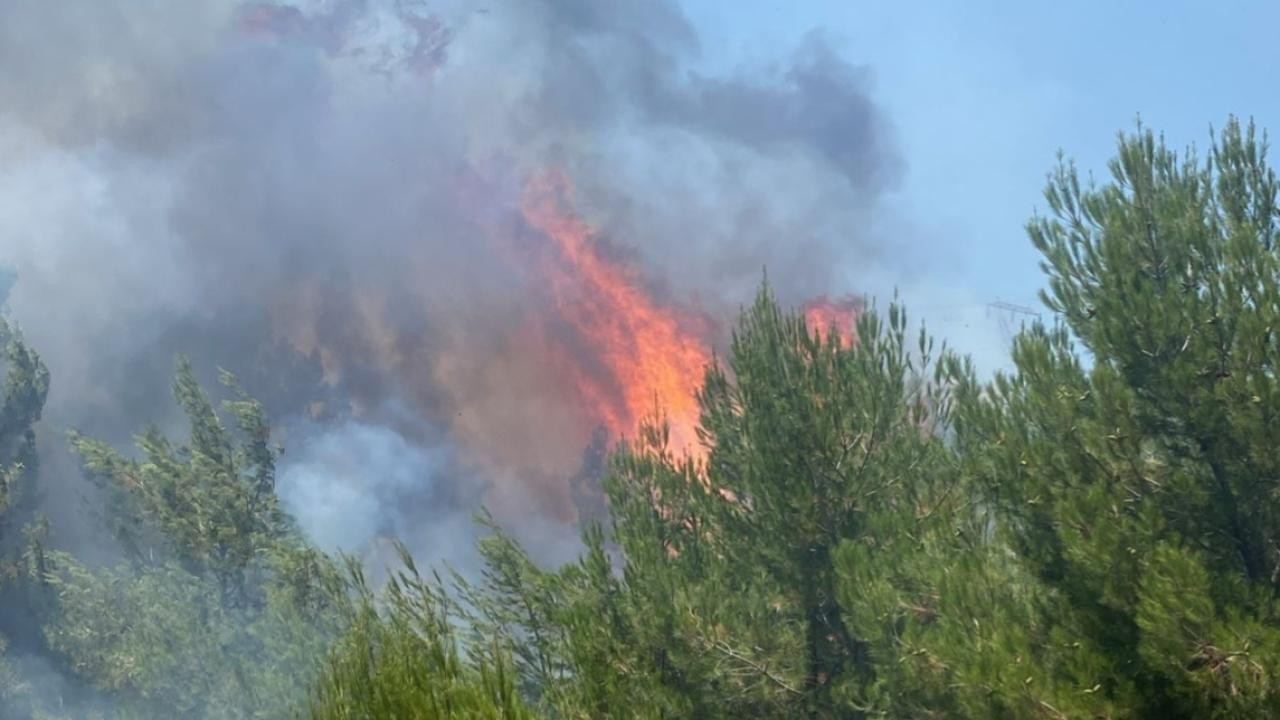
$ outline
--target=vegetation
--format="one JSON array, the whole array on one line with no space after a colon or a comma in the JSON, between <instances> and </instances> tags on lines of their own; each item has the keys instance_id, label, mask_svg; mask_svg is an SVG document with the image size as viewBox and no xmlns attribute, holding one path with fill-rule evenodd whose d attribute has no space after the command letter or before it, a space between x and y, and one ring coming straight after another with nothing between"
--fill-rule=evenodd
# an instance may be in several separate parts
<instances>
[{"instance_id":1,"label":"vegetation","mask_svg":"<svg viewBox=\"0 0 1280 720\"><path fill-rule=\"evenodd\" d=\"M400 553L406 569L394 575L385 588L383 609L357 566L349 568L356 599L347 617L347 631L333 649L321 677L315 685L307 716L311 720L363 720L369 718L399 718L415 720L456 717L477 720L523 720L535 717L517 691L509 659L500 651L490 656L492 661L466 662L450 620L451 599L440 592L438 578L433 582L424 581L407 552Z\"/></svg>"},{"instance_id":2,"label":"vegetation","mask_svg":"<svg viewBox=\"0 0 1280 720\"><path fill-rule=\"evenodd\" d=\"M118 568L91 568L42 547L38 524L19 510L33 466L31 425L38 420L49 379L37 357L6 327L7 377L0 423L5 594L41 632L25 641L105 698L110 716L372 720L387 718L1235 718L1280 715L1280 393L1280 266L1276 180L1254 128L1230 121L1205 156L1174 153L1148 130L1121 137L1108 183L1084 183L1065 161L1049 178L1048 212L1027 227L1049 281L1043 299L1057 320L1025 328L1012 345L1013 370L981 381L969 362L912 329L900 304L862 315L850 344L780 308L767 286L744 312L723 363L709 368L699 397L705 457L693 460L670 453L661 417L614 453L606 480L607 524L585 526L580 560L560 568L541 567L495 523L480 547L486 570L479 580L419 573L409 556L383 589L371 589L354 562L345 568L307 545L275 501L273 451L263 409L228 382L230 430L182 361L174 391L191 424L181 445L150 429L139 437L136 458L79 435L71 441L109 497L111 527L128 557ZM51 717L10 668L0 671L1 716ZM18 542L19 519L35 529Z\"/></svg>"},{"instance_id":3,"label":"vegetation","mask_svg":"<svg viewBox=\"0 0 1280 720\"><path fill-rule=\"evenodd\" d=\"M1047 194L1052 217L1033 220L1029 229L1050 280L1043 300L1062 320L1057 327L1032 327L1012 348L1017 372L982 388L969 379L957 393L957 452L995 518L999 541L1015 552L1036 593L1028 618L1036 669L1027 698L1066 716L1198 718L1268 716L1280 709L1276 594L1280 583L1277 465L1276 325L1280 318L1280 286L1276 250L1276 178L1264 162L1265 146L1252 129L1231 122L1202 162L1190 152L1180 159L1147 131L1122 140L1109 185L1082 187L1074 168L1065 164L1052 178ZM1087 364L1072 347L1074 337L1087 353Z\"/></svg>"},{"instance_id":4,"label":"vegetation","mask_svg":"<svg viewBox=\"0 0 1280 720\"><path fill-rule=\"evenodd\" d=\"M239 393L232 378L223 377L234 398L225 405L236 422L239 440L222 422L185 359L180 360L173 391L191 423L188 442L178 446L151 428L138 437L139 460L133 460L97 441L73 433L72 444L108 495L108 523L127 553L124 562L113 568L91 569L67 553L44 550L36 540L28 551L31 567L25 578L25 591L40 598L30 614L43 630L37 647L102 697L100 704L86 700L64 714L47 707L26 711L40 717L80 717L99 704L113 717L272 718L289 716L337 629L346 598L339 568L329 558L307 545L280 510L273 491L275 452L270 446L262 407Z\"/></svg>"},{"instance_id":5,"label":"vegetation","mask_svg":"<svg viewBox=\"0 0 1280 720\"><path fill-rule=\"evenodd\" d=\"M5 609L0 614L0 706L28 711L35 701L29 685L9 660L6 653L14 635L21 641L34 609L26 581L34 571L32 564L39 561L28 549L28 541L38 538L43 523L32 515L36 497L36 454L34 426L41 418L49 386L49 374L38 354L27 346L19 333L0 320L0 344L3 348L3 362L0 369L4 376L3 395L0 399L0 606Z\"/></svg>"}]
</instances>

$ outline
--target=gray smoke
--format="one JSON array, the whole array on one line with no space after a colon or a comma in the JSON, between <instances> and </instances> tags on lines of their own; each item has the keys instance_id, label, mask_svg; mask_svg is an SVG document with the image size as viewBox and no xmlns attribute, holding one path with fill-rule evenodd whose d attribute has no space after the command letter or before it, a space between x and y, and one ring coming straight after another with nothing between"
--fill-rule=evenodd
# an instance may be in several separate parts
<instances>
[{"instance_id":1,"label":"gray smoke","mask_svg":"<svg viewBox=\"0 0 1280 720\"><path fill-rule=\"evenodd\" d=\"M477 503L478 497L457 497L458 484L449 472L457 472L457 465L444 447L421 447L388 427L351 421L305 434L278 479L278 491L286 509L299 519L303 531L324 551L371 555L388 542L398 540L427 553L419 559L424 565L450 560L467 567L473 564L474 556L468 552L476 537L476 527L455 509ZM452 550L448 558L443 551Z\"/></svg>"},{"instance_id":2,"label":"gray smoke","mask_svg":"<svg viewBox=\"0 0 1280 720\"><path fill-rule=\"evenodd\" d=\"M697 71L697 35L674 1L576 0L245 2L231 1L0 2L0 262L17 270L10 308L54 374L46 432L74 426L119 443L148 421L180 429L166 392L174 353L187 352L201 368L228 367L267 403L287 433L281 492L302 525L323 545L361 551L397 535L426 557L468 562L473 534L467 518L483 500L553 557L568 551L558 526L570 519L568 482L594 429L545 382L546 372L512 339L530 307L549 302L521 255L541 240L519 218L521 190L530 177L554 169L573 181L576 207L603 235L612 254L638 267L654 295L725 320L751 295L765 265L785 302L854 289L834 286L842 269L878 258L887 249L864 229L901 169L870 91L870 76L815 34L768 72L709 76ZM78 480L48 477L51 499Z\"/></svg>"}]
</instances>

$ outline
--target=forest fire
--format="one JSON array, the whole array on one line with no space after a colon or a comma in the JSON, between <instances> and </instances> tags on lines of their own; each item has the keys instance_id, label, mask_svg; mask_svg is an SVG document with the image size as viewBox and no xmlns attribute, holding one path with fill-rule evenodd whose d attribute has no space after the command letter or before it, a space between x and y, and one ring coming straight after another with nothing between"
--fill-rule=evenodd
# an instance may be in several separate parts
<instances>
[{"instance_id":1,"label":"forest fire","mask_svg":"<svg viewBox=\"0 0 1280 720\"><path fill-rule=\"evenodd\" d=\"M641 422L659 410L669 422L671 450L696 456L701 452L696 433L698 418L697 391L710 358L705 341L705 321L695 314L660 305L646 291L638 274L625 264L613 262L603 254L592 228L572 211L571 186L563 176L549 173L530 184L522 208L526 221L546 236L552 246L542 267L558 320L569 323L594 356L587 365L577 358L562 358L574 376L572 384L585 411L597 416L614 438L633 434ZM568 348L547 346L553 352L565 352Z\"/></svg>"},{"instance_id":2,"label":"forest fire","mask_svg":"<svg viewBox=\"0 0 1280 720\"><path fill-rule=\"evenodd\" d=\"M384 413L401 402L447 437L462 464L484 482L485 504L504 517L515 517L536 505L536 512L569 523L582 512L573 484L597 485L609 447L624 438L636 438L642 424L660 414L668 426L668 450L701 461L706 451L699 439L698 390L720 339L717 322L729 319L674 302L650 284L640 264L618 248L582 214L570 180L562 174L542 172L525 181L521 193L504 204L503 223L477 223L485 235L473 259L489 263L495 279L486 297L503 299L489 307L422 303L402 286L354 281L346 287L314 281L288 290L273 307L273 324L301 356L318 358L326 384L336 387L355 417ZM800 306L811 332L826 337L834 327L842 347L851 347L856 337L855 322L863 307L862 298L820 296ZM406 255L398 262L413 289L441 282L421 256ZM491 196L482 182L468 187L459 204L470 218ZM475 289L458 287L460 297Z\"/></svg>"},{"instance_id":3,"label":"forest fire","mask_svg":"<svg viewBox=\"0 0 1280 720\"><path fill-rule=\"evenodd\" d=\"M865 304L863 300L855 296L846 296L833 299L823 295L806 302L801 308L809 331L815 333L825 341L832 329L836 330L841 347L851 348L857 339L856 325L858 317L864 309Z\"/></svg>"}]
</instances>

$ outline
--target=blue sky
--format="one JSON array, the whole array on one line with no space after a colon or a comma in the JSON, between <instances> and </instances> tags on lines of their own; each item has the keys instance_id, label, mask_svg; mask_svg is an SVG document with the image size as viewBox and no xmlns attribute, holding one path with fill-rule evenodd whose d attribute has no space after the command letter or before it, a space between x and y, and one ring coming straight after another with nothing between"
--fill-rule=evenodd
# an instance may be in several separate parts
<instances>
[{"instance_id":1,"label":"blue sky","mask_svg":"<svg viewBox=\"0 0 1280 720\"><path fill-rule=\"evenodd\" d=\"M752 65L778 58L810 30L822 30L850 61L869 67L875 82L873 95L887 112L907 167L905 177L890 204L911 229L904 231L903 252L923 252L924 281L897 272L869 282L899 285L914 312L988 362L1000 336L969 325L986 318L979 306L995 298L1033 306L1043 278L1022 227L1041 202L1044 178L1060 148L1084 170L1104 176L1117 131L1131 129L1137 116L1176 146L1207 143L1210 126L1220 126L1229 113L1256 119L1261 128L1280 129L1280 105L1274 75L1280 63L1274 32L1280 24L1280 4L1260 2L1125 2L1018 3L987 0L881 3L835 1L685 0L686 11L701 33L704 62L717 67ZM949 292L938 292L937 282L949 284Z\"/></svg>"}]
</instances>

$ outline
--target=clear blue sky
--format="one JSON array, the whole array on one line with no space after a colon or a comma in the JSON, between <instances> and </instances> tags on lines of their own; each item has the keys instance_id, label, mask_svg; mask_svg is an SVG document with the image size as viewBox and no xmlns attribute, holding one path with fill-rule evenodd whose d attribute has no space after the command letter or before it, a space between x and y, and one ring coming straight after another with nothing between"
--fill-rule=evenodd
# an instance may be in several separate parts
<instances>
[{"instance_id":1,"label":"clear blue sky","mask_svg":"<svg viewBox=\"0 0 1280 720\"><path fill-rule=\"evenodd\" d=\"M1176 146L1207 143L1210 126L1220 127L1228 113L1255 118L1260 126L1280 132L1280 91L1278 87L1280 2L1155 2L1089 0L1082 2L998 2L983 0L883 3L838 1L684 0L686 11L701 32L704 62L721 68L780 60L804 34L816 28L826 33L847 58L872 70L875 97L888 114L908 170L892 205L912 223L919 247L927 247L945 273L927 272L930 278L946 277L955 292L911 304L915 314L946 322L936 303L978 303L997 299L1032 305L1043 280L1022 226L1041 201L1044 179L1060 147L1085 170L1104 176L1117 131L1131 129L1137 116ZM911 278L886 278L910 287ZM982 355L990 348L967 348Z\"/></svg>"}]
</instances>

